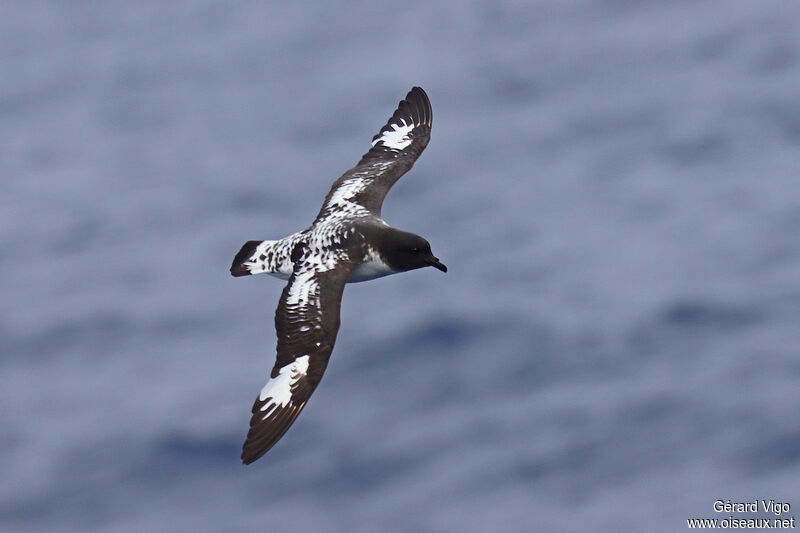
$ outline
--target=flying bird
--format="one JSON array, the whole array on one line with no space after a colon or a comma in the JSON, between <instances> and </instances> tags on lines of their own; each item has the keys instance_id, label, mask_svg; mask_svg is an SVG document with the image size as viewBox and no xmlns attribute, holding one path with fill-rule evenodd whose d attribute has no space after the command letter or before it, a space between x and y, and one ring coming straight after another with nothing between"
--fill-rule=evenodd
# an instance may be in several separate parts
<instances>
[{"instance_id":1,"label":"flying bird","mask_svg":"<svg viewBox=\"0 0 800 533\"><path fill-rule=\"evenodd\" d=\"M333 349L340 323L340 305L345 283L365 281L392 274L430 266L446 272L447 268L433 255L429 242L421 236L391 227L381 217L382 202L392 185L409 170L428 144L432 123L432 109L427 95L420 87L414 87L400 103L392 116L373 138L372 146L356 165L333 183L316 218L309 228L278 240L248 241L235 256L230 271L235 277L265 273L287 281L276 310L277 356L268 381L261 390L253 405L250 426L241 456L243 463L250 464L271 449L290 427L306 404L322 377Z\"/></svg>"}]
</instances>

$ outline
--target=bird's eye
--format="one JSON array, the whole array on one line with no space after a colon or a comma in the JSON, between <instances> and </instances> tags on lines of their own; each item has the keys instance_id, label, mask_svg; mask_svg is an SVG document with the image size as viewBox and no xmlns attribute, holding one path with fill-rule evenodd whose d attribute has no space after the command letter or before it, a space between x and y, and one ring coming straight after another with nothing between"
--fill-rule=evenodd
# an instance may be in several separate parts
<instances>
[{"instance_id":1,"label":"bird's eye","mask_svg":"<svg viewBox=\"0 0 800 533\"><path fill-rule=\"evenodd\" d=\"M415 254L420 252L420 249L416 247L415 247L411 249L411 253L413 253Z\"/></svg>"}]
</instances>

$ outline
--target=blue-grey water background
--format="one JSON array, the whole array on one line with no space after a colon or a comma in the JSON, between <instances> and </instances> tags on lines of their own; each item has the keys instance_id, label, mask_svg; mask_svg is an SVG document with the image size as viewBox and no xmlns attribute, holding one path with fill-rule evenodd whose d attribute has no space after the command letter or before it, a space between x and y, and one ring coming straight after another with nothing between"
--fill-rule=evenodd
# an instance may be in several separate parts
<instances>
[{"instance_id":1,"label":"blue-grey water background","mask_svg":"<svg viewBox=\"0 0 800 533\"><path fill-rule=\"evenodd\" d=\"M768 0L650 1L620 0L311 3L194 1L74 2L12 1L0 5L0 524L1 531L85 531L602 532L686 530L686 517L714 517L713 500L775 498L800 509L800 184L800 3ZM383 212L390 224L425 235L450 270L446 275L430 268L346 288L338 343L325 378L297 423L268 455L248 468L238 460L252 402L274 360L273 311L284 283L270 277L230 278L229 261L245 240L280 237L309 225L332 181L357 161L372 137L413 84L427 89L436 113L432 141L415 167L390 193Z\"/></svg>"}]
</instances>

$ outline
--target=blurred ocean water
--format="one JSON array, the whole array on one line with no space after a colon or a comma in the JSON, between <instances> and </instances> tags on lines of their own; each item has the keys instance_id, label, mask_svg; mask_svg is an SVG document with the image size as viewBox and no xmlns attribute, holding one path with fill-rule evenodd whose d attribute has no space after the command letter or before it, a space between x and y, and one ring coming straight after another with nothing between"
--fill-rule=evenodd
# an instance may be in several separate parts
<instances>
[{"instance_id":1,"label":"blurred ocean water","mask_svg":"<svg viewBox=\"0 0 800 533\"><path fill-rule=\"evenodd\" d=\"M688 517L714 517L713 500L775 498L800 509L800 237L800 105L800 5L779 1L714 0L694 2L600 1L350 3L345 6L271 3L187 2L11 2L0 5L0 397L0 530L5 531L232 531L463 532L682 531ZM413 84L426 88L435 109L433 140L413 170L394 187L383 209L390 224L425 235L450 270L446 275L427 269L346 288L338 343L325 378L297 423L269 455L246 469L237 460L251 405L274 358L273 314L283 282L260 276L236 280L227 275L231 258L245 240L280 237L310 224L331 182L356 162L399 100Z\"/></svg>"}]
</instances>

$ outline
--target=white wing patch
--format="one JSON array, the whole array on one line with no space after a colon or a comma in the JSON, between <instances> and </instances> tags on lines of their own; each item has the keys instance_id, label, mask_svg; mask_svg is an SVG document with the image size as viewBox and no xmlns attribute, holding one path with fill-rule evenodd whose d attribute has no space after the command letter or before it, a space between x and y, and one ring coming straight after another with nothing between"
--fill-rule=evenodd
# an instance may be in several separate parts
<instances>
[{"instance_id":1,"label":"white wing patch","mask_svg":"<svg viewBox=\"0 0 800 533\"><path fill-rule=\"evenodd\" d=\"M272 400L263 405L260 410L264 413L264 419L268 418L271 413L278 407L284 407L291 402L291 390L294 384L302 377L306 374L309 364L309 355L304 355L295 359L292 363L281 368L278 376L269 380L261 390L259 400L263 402L268 398Z\"/></svg>"},{"instance_id":2,"label":"white wing patch","mask_svg":"<svg viewBox=\"0 0 800 533\"><path fill-rule=\"evenodd\" d=\"M350 203L354 197L366 187L368 181L363 178L356 177L349 179L340 185L334 192L329 201L328 205L333 206L338 206L342 207L346 203Z\"/></svg>"},{"instance_id":3,"label":"white wing patch","mask_svg":"<svg viewBox=\"0 0 800 533\"><path fill-rule=\"evenodd\" d=\"M380 137L372 141L372 146L375 146L378 142L382 142L385 147L396 150L401 150L410 145L412 141L409 135L414 128L414 124L407 124L404 119L400 119L401 125L395 124L391 124L392 130L388 130L382 133Z\"/></svg>"}]
</instances>

